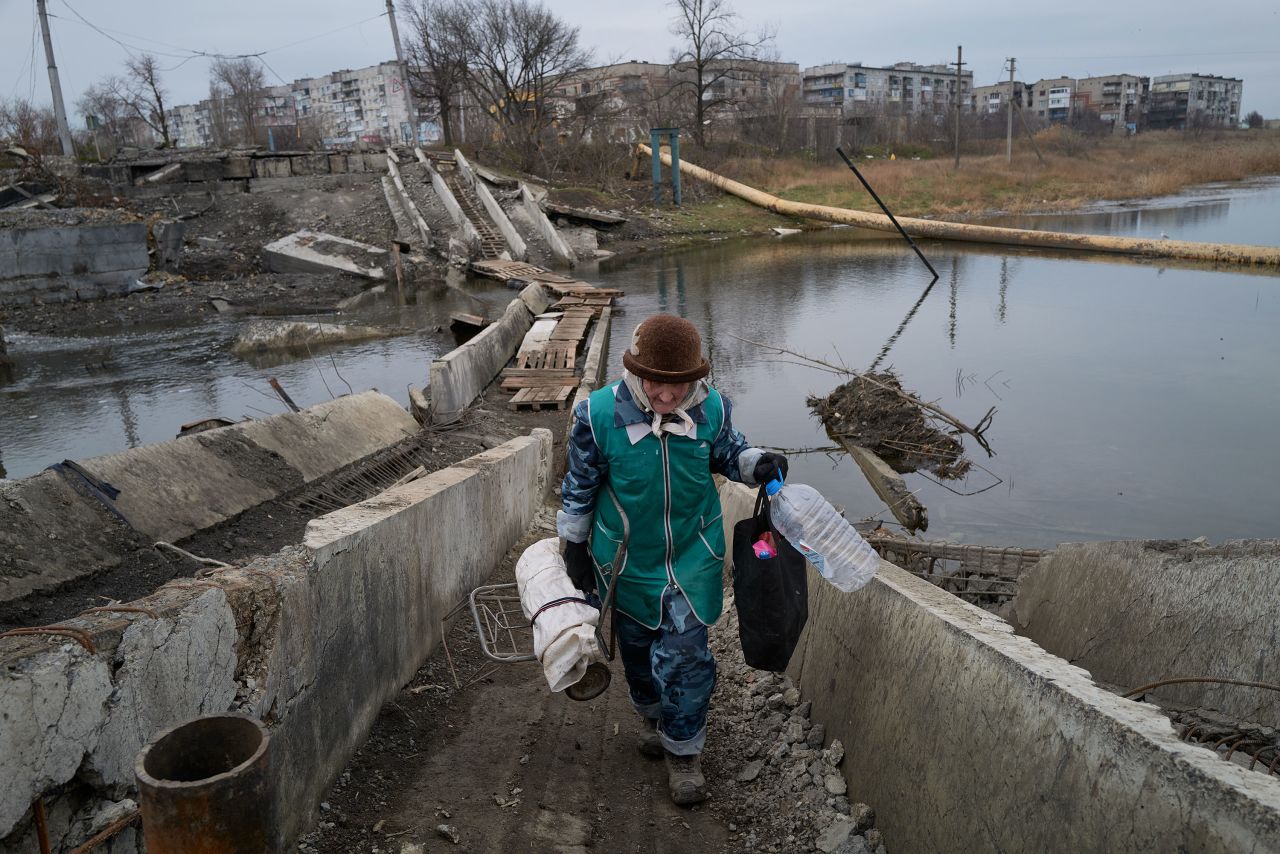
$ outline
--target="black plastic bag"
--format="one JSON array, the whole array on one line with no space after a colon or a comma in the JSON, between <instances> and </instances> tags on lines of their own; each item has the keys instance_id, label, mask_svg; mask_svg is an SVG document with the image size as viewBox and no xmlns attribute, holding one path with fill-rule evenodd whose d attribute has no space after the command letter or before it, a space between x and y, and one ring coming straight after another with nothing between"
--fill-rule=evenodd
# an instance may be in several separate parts
<instances>
[{"instance_id":1,"label":"black plastic bag","mask_svg":"<svg viewBox=\"0 0 1280 854\"><path fill-rule=\"evenodd\" d=\"M807 620L807 571L805 559L771 524L765 491L761 487L753 516L736 523L733 534L733 583L739 620L739 633L746 663L755 669L780 672L786 668ZM752 545L767 531L771 531L777 554L771 558L758 558Z\"/></svg>"}]
</instances>

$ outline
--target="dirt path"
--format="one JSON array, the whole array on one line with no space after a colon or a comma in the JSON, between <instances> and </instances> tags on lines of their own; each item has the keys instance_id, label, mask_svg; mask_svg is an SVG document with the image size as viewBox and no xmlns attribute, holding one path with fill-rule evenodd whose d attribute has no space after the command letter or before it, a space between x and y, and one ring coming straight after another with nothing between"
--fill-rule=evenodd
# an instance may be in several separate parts
<instances>
[{"instance_id":1,"label":"dirt path","mask_svg":"<svg viewBox=\"0 0 1280 854\"><path fill-rule=\"evenodd\" d=\"M440 650L384 710L368 742L333 788L319 829L303 840L302 850L332 854L355 851L580 852L710 852L731 850L729 825L710 804L691 809L676 808L668 799L664 763L640 755L634 746L640 723L630 704L620 666L615 660L611 687L595 701L581 704L549 691L536 663L499 665L482 656L468 612L463 613L448 636L449 655ZM514 558L529 544L552 533L545 528L527 534L490 579L490 584L513 580ZM455 688L453 672L463 688Z\"/></svg>"}]
</instances>

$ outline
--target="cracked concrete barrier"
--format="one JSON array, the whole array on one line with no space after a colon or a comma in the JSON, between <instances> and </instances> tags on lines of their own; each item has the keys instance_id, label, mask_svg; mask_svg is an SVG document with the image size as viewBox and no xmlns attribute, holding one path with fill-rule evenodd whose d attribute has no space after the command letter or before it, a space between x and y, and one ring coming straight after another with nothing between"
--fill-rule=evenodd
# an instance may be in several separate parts
<instances>
[{"instance_id":1,"label":"cracked concrete barrier","mask_svg":"<svg viewBox=\"0 0 1280 854\"><path fill-rule=\"evenodd\" d=\"M1009 624L884 561L876 578L859 592L844 594L810 572L810 620L788 670L812 704L812 717L847 746L844 767L850 798L875 805L878 825L893 850L920 852L983 851L1034 852L1271 852L1280 833L1280 780L1224 761L1206 749L1181 742L1167 719L1153 707L1125 700L1097 686L1089 674L1013 633ZM737 483L721 487L726 532L752 512L754 493Z\"/></svg>"},{"instance_id":2,"label":"cracked concrete barrier","mask_svg":"<svg viewBox=\"0 0 1280 854\"><path fill-rule=\"evenodd\" d=\"M200 580L181 579L132 604L138 611L88 614L63 623L86 631L94 652L63 636L0 638L0 853L36 851L32 799L45 799L54 850L70 850L133 805L133 756L156 732L197 715L233 711L254 715L269 725L273 740L273 773L282 845L288 845L313 820L321 798L368 735L382 705L402 687L441 641L443 617L488 576L528 526L549 485L551 432L536 430L457 464L311 522L304 544Z\"/></svg>"},{"instance_id":3,"label":"cracked concrete barrier","mask_svg":"<svg viewBox=\"0 0 1280 854\"><path fill-rule=\"evenodd\" d=\"M532 325L534 316L546 310L549 300L543 287L535 283L523 289L519 297L508 304L501 318L459 347L432 361L429 371L428 394L432 423L443 424L455 420L484 390L515 354L525 334Z\"/></svg>"},{"instance_id":4,"label":"cracked concrete barrier","mask_svg":"<svg viewBox=\"0 0 1280 854\"><path fill-rule=\"evenodd\" d=\"M1065 544L1046 556L1020 580L1013 621L1020 633L1112 684L1134 688L1172 677L1212 677L1280 684L1280 657L1276 653L1276 615L1280 608L1280 540L1236 540L1212 546L1183 541L1142 541ZM1187 683L1155 689L1153 696L1181 706L1214 708L1242 721L1280 722L1280 694L1267 690L1212 683Z\"/></svg>"}]
</instances>

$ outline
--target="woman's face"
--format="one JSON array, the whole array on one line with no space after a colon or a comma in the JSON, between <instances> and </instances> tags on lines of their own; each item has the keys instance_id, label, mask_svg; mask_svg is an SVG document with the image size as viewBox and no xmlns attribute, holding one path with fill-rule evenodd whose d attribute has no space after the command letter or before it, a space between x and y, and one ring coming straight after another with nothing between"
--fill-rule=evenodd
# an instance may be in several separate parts
<instances>
[{"instance_id":1,"label":"woman's face","mask_svg":"<svg viewBox=\"0 0 1280 854\"><path fill-rule=\"evenodd\" d=\"M654 411L662 416L673 412L688 394L691 383L664 383L643 379L642 384L644 390Z\"/></svg>"}]
</instances>

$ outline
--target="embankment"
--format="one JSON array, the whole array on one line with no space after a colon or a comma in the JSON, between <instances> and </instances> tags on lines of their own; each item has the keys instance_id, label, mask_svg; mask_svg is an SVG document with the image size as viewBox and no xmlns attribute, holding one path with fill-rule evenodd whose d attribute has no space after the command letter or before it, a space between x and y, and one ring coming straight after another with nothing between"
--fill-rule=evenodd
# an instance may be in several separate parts
<instances>
[{"instance_id":1,"label":"embankment","mask_svg":"<svg viewBox=\"0 0 1280 854\"><path fill-rule=\"evenodd\" d=\"M1120 698L1096 685L1089 673L1048 653L997 618L884 561L876 578L858 593L843 594L810 571L810 619L789 671L813 703L812 716L851 748L846 759L850 796L877 805L878 824L894 851L1146 852L1151 851L1260 852L1272 850L1280 829L1280 780L1220 760L1210 751L1181 742L1167 719L1152 707ZM721 488L726 531L751 512L754 495L741 485L727 484Z\"/></svg>"},{"instance_id":2,"label":"embankment","mask_svg":"<svg viewBox=\"0 0 1280 854\"><path fill-rule=\"evenodd\" d=\"M32 802L43 798L54 850L71 850L115 816L131 810L133 755L154 733L177 721L230 708L265 720L272 731L272 772L283 843L289 843L312 820L320 799L365 738L383 703L401 687L441 640L441 620L473 587L482 582L527 527L548 486L552 435L540 430L311 522L304 544L241 567L169 583L124 611L86 614L62 624L85 632L84 644L60 635L0 638L0 789L0 853L36 851Z\"/></svg>"}]
</instances>

